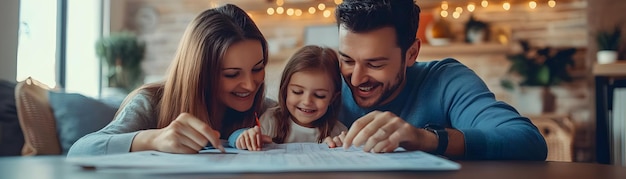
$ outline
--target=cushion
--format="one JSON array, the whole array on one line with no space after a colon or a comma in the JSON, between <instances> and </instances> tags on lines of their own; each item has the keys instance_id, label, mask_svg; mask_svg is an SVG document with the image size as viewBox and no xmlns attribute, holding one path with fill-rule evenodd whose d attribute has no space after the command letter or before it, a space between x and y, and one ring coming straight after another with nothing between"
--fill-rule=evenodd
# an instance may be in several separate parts
<instances>
[{"instance_id":1,"label":"cushion","mask_svg":"<svg viewBox=\"0 0 626 179\"><path fill-rule=\"evenodd\" d=\"M16 82L0 80L0 147L0 156L14 156L21 155L21 149L24 144L24 139L22 131L19 122L15 104L15 90Z\"/></svg>"},{"instance_id":2,"label":"cushion","mask_svg":"<svg viewBox=\"0 0 626 179\"><path fill-rule=\"evenodd\" d=\"M30 77L25 80L18 83L15 88L15 99L17 112L19 119L20 126L23 132L24 138L24 144L22 150L22 155L47 155L60 154L61 150L57 136L56 129L56 123L50 107L48 103L48 98L47 87Z\"/></svg>"},{"instance_id":3,"label":"cushion","mask_svg":"<svg viewBox=\"0 0 626 179\"><path fill-rule=\"evenodd\" d=\"M78 94L51 91L48 93L49 97L49 102L56 120L56 128L59 138L62 153L66 155L73 143L83 136L98 130L107 125L113 118L117 110L117 109L95 99Z\"/></svg>"}]
</instances>

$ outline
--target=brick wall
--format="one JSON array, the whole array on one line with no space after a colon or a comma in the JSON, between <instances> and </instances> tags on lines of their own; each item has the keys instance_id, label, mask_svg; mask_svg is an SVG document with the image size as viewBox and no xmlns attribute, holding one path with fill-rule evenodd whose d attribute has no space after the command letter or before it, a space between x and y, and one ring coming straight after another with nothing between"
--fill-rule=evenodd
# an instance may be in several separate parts
<instances>
[{"instance_id":1,"label":"brick wall","mask_svg":"<svg viewBox=\"0 0 626 179\"><path fill-rule=\"evenodd\" d=\"M454 57L475 71L484 80L499 99L514 105L512 94L502 89L499 84L501 78L506 72L510 64L505 55L511 52L514 42L521 39L527 39L537 46L546 46L588 48L587 10L587 0L560 2L556 8L541 7L534 10L529 10L526 4L514 4L510 11L505 11L495 5L485 9L478 9L473 13L477 19L487 22L495 30L500 30L508 34L511 42L507 45L503 45L487 53L455 53L453 48L445 53L431 53L425 52L433 47L424 47L418 60L431 60L449 56ZM186 26L196 14L206 9L220 5L214 1L200 0L182 0L178 1L164 0L126 0L123 6L126 19L120 19L124 25L123 29L136 30L135 15L140 8L149 7L154 8L158 14L158 23L153 27L137 33L148 43L146 57L142 67L149 78L153 80L160 79L165 73L173 57L179 41ZM576 138L575 161L591 161L593 149L592 132L594 122L593 115L592 91L589 70L590 62L583 55L578 62L578 80L573 83L557 87L552 90L557 95L557 112L569 115L579 129ZM304 29L311 25L326 25L334 23L333 16L326 18L305 13L302 17L268 16L262 11L249 12L270 43L278 53L270 54L271 58L281 60L289 56L297 47L301 46ZM459 19L449 18L457 41L462 40L462 27L470 15L464 12ZM467 47L470 52L476 50L485 50L484 46ZM424 13L437 13L435 9L423 9ZM598 13L594 9L588 11ZM609 0L602 0L608 2L613 2Z\"/></svg>"}]
</instances>

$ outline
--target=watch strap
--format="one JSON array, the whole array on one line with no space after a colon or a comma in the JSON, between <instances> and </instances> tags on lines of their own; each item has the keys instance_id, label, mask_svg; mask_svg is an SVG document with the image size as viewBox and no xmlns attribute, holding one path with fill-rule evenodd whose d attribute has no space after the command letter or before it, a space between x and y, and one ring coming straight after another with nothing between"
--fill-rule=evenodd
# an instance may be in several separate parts
<instances>
[{"instance_id":1,"label":"watch strap","mask_svg":"<svg viewBox=\"0 0 626 179\"><path fill-rule=\"evenodd\" d=\"M423 128L433 133L437 136L438 142L437 148L433 153L437 155L443 155L447 149L448 143L448 133L443 126L428 124Z\"/></svg>"}]
</instances>

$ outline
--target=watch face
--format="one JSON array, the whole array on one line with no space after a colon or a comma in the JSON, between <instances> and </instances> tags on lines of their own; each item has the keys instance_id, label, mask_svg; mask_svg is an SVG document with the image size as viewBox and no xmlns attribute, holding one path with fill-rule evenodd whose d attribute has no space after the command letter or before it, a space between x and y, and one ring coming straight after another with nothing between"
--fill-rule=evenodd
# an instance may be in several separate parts
<instances>
[{"instance_id":1,"label":"watch face","mask_svg":"<svg viewBox=\"0 0 626 179\"><path fill-rule=\"evenodd\" d=\"M441 130L446 129L440 125L434 124L428 124L423 128L437 130Z\"/></svg>"}]
</instances>

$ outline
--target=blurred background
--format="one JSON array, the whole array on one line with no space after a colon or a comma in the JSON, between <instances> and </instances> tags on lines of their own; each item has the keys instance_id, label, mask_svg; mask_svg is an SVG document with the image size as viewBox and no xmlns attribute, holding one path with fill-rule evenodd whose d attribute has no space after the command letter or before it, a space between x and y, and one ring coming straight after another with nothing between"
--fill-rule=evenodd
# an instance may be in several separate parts
<instances>
[{"instance_id":1,"label":"blurred background","mask_svg":"<svg viewBox=\"0 0 626 179\"><path fill-rule=\"evenodd\" d=\"M626 55L626 45L620 35L626 27L626 17L623 12L626 7L626 0L416 0L421 9L418 36L423 43L417 61L430 61L450 57L458 60L476 72L485 82L498 99L514 106L521 114L530 118L537 124L549 143L552 160L622 164L626 163L626 125L625 118L626 105L618 102L626 99L626 95L619 91L626 72ZM123 99L128 92L142 84L162 80L173 57L183 32L189 22L201 11L229 3L237 5L248 12L268 40L270 61L267 71L267 97L276 98L280 74L287 58L300 47L309 44L323 45L336 48L338 44L334 10L340 0L49 0L10 0L0 2L1 31L0 78L19 82L30 76L51 87L95 98Z\"/></svg>"}]
</instances>

